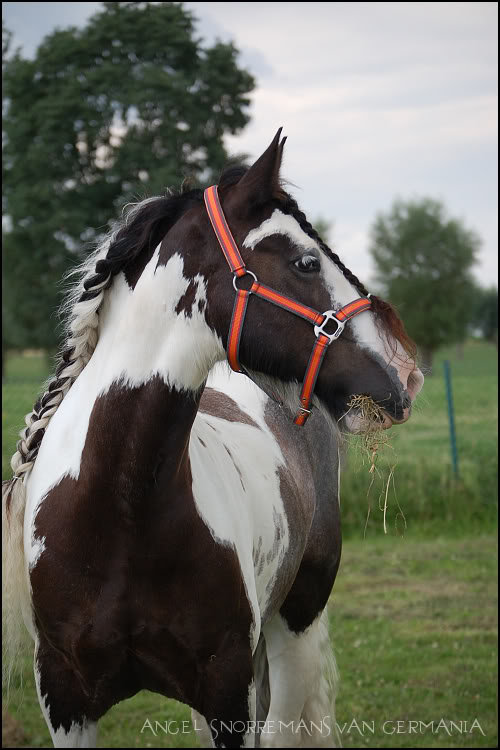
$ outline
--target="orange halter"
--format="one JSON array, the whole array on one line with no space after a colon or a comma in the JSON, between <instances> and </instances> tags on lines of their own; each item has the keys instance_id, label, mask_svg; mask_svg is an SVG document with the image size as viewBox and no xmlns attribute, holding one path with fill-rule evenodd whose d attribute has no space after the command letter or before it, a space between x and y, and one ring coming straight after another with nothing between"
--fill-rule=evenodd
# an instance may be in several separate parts
<instances>
[{"instance_id":1,"label":"orange halter","mask_svg":"<svg viewBox=\"0 0 500 750\"><path fill-rule=\"evenodd\" d=\"M216 184L205 190L204 197L206 208L213 228L229 266L233 274L233 284L236 294L228 338L227 353L229 364L234 371L247 373L239 362L239 346L249 298L253 294L303 318L314 325L314 331L316 338L307 367L300 396L300 407L293 423L303 426L311 412L311 401L320 368L329 345L341 335L347 320L371 307L371 301L367 298L358 298L337 311L329 310L322 314L315 310L259 282L253 272L247 269L225 218L219 199ZM249 274L254 279L250 290L238 289L235 280ZM326 333L324 327L329 320L335 320L337 327L333 334Z\"/></svg>"}]
</instances>

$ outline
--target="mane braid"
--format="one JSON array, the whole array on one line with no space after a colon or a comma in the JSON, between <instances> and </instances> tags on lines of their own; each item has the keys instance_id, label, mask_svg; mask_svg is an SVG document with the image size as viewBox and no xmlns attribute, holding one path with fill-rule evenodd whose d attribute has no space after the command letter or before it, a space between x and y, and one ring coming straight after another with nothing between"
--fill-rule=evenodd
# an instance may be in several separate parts
<instances>
[{"instance_id":1,"label":"mane braid","mask_svg":"<svg viewBox=\"0 0 500 750\"><path fill-rule=\"evenodd\" d=\"M358 291L362 296L368 296L368 291L355 275L344 265L337 254L332 251L320 237L298 206L297 202L289 195L285 193L286 197L282 204L286 212L293 216L305 233L319 244L322 250L337 266Z\"/></svg>"},{"instance_id":2,"label":"mane braid","mask_svg":"<svg viewBox=\"0 0 500 750\"><path fill-rule=\"evenodd\" d=\"M154 249L180 217L190 206L202 200L202 190L181 191L181 193L147 199L125 207L123 219L116 223L97 248L80 266L69 272L68 277L76 276L78 280L72 285L60 312L66 317L64 342L55 371L55 376L47 382L43 393L36 402L32 411L25 416L25 427L21 432L16 451L11 460L13 478L4 484L3 493L8 493L15 481L24 478L34 465L43 437L50 421L73 384L88 363L97 345L98 337L99 310L106 291L110 286L114 276L131 265L143 251Z\"/></svg>"}]
</instances>

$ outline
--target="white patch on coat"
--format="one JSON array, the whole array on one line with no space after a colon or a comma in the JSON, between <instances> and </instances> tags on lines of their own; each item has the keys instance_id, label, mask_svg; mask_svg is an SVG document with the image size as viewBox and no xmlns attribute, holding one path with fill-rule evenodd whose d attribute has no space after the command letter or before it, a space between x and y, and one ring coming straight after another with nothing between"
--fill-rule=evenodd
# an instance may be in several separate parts
<instances>
[{"instance_id":1,"label":"white patch on coat","mask_svg":"<svg viewBox=\"0 0 500 750\"><path fill-rule=\"evenodd\" d=\"M244 241L243 246L253 250L258 243L265 238L272 235L277 234L285 235L298 247L306 249L315 249L319 251L319 247L316 241L307 235L301 228L297 221L291 215L283 213L279 209L275 209L270 218L266 220L258 227L250 231Z\"/></svg>"},{"instance_id":2,"label":"white patch on coat","mask_svg":"<svg viewBox=\"0 0 500 750\"><path fill-rule=\"evenodd\" d=\"M29 560L29 570L31 571L36 565L39 559L45 548L46 537L36 537L33 535L32 539L32 543L30 555Z\"/></svg>"},{"instance_id":3,"label":"white patch on coat","mask_svg":"<svg viewBox=\"0 0 500 750\"><path fill-rule=\"evenodd\" d=\"M266 611L274 583L279 574L282 561L290 542L289 528L280 490L279 468L285 463L280 447L268 428L229 421L198 411L191 434L189 451L193 480L192 490L198 511L216 541L234 549L238 557L248 598L255 622L251 636L252 650L256 649L261 627L261 613ZM255 418L259 410L260 390L248 382L249 390L246 396L248 414ZM255 569L253 552L259 545L262 565ZM278 522L282 530L281 538L276 543L276 526Z\"/></svg>"},{"instance_id":4,"label":"white patch on coat","mask_svg":"<svg viewBox=\"0 0 500 750\"><path fill-rule=\"evenodd\" d=\"M328 634L328 616L326 608L303 633L297 634L289 630L286 621L278 614L263 628L264 632L269 669L269 677L271 701L265 729L261 736L260 746L264 748L283 747L336 747L336 731L334 703L338 679L335 661ZM267 727L279 727L278 731L266 731Z\"/></svg>"},{"instance_id":5,"label":"white patch on coat","mask_svg":"<svg viewBox=\"0 0 500 750\"><path fill-rule=\"evenodd\" d=\"M206 301L206 286L204 278L198 275L193 282L197 284L195 299L189 315L174 311L191 281L183 275L183 259L175 253L164 266L158 266L159 246L132 291L123 274L119 274L105 296L100 312L99 339L93 355L50 421L28 482L24 534L26 565L33 566L40 554L40 544L33 536L35 518L44 496L66 476L78 479L82 453L85 444L91 412L97 399L117 383L124 387L138 387L157 375L167 384L180 390L195 391L202 385L210 369L217 360L225 358L222 342L208 326L198 306L198 301Z\"/></svg>"},{"instance_id":6,"label":"white patch on coat","mask_svg":"<svg viewBox=\"0 0 500 750\"><path fill-rule=\"evenodd\" d=\"M265 418L265 411L268 398L266 394L259 388L244 374L232 371L227 362L220 362L210 372L207 382L207 386L221 391L227 395L235 401L241 409L264 429L267 429Z\"/></svg>"}]
</instances>

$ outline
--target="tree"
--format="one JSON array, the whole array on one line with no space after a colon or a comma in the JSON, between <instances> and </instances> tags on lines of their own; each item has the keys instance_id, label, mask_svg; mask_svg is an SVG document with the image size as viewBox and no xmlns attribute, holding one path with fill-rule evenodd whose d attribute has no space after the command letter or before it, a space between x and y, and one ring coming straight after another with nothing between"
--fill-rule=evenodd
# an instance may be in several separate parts
<instances>
[{"instance_id":1,"label":"tree","mask_svg":"<svg viewBox=\"0 0 500 750\"><path fill-rule=\"evenodd\" d=\"M485 340L498 345L498 289L495 287L486 288L477 286L471 301L471 326L478 331L479 331Z\"/></svg>"},{"instance_id":2,"label":"tree","mask_svg":"<svg viewBox=\"0 0 500 750\"><path fill-rule=\"evenodd\" d=\"M416 201L403 202L397 199L387 215L379 214L372 228L370 249L376 264L377 281L390 301L397 307L410 335L417 343L423 365L430 371L434 352L443 345L458 342L465 338L469 321L467 312L474 283L470 274L480 243L479 235L465 227L461 221L447 217L444 206L440 202L427 198Z\"/></svg>"},{"instance_id":3,"label":"tree","mask_svg":"<svg viewBox=\"0 0 500 750\"><path fill-rule=\"evenodd\" d=\"M167 186L178 185L186 175L210 181L226 162L223 134L239 132L248 121L248 93L255 87L252 76L238 66L236 47L218 42L204 48L196 36L193 15L180 3L106 2L82 29L73 27L55 31L44 39L33 60L23 59L18 51L4 64L4 92L8 105L4 120L4 212L10 217L11 227L6 236L4 250L4 274L14 308L9 316L25 345L54 346L54 321L49 320L59 301L60 278L88 243L94 242L126 202L163 192Z\"/></svg>"},{"instance_id":4,"label":"tree","mask_svg":"<svg viewBox=\"0 0 500 750\"><path fill-rule=\"evenodd\" d=\"M11 51L12 37L12 32L6 27L4 18L2 21L2 82L4 66L8 58ZM4 315L2 315L2 350L1 371L3 380L5 367L5 353L10 343L8 334L12 334L12 329L5 325ZM2 116L4 115L6 103L4 92L4 88L2 85ZM2 276L2 294L4 299L6 292L6 286L4 283L4 276ZM2 147L2 174L4 171L4 150ZM4 233L2 229L2 249L4 246ZM4 140L4 136L2 132L2 144ZM2 267L4 266L2 259Z\"/></svg>"},{"instance_id":5,"label":"tree","mask_svg":"<svg viewBox=\"0 0 500 750\"><path fill-rule=\"evenodd\" d=\"M10 50L12 39L12 33L6 26L5 21L6 20L2 19L2 67L8 56Z\"/></svg>"}]
</instances>

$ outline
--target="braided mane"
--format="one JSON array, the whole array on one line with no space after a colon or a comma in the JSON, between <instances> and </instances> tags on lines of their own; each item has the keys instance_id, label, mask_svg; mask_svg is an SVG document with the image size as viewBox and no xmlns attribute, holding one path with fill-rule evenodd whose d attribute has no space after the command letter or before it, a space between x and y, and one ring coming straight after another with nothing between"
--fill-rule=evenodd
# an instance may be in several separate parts
<instances>
[{"instance_id":1,"label":"braided mane","mask_svg":"<svg viewBox=\"0 0 500 750\"><path fill-rule=\"evenodd\" d=\"M62 313L66 317L65 330L65 340L59 357L54 376L47 383L44 391L25 418L26 427L21 431L16 451L11 460L13 479L3 483L3 495L7 495L7 511L9 506L9 493L17 479L24 478L35 462L41 442L50 421L67 393L90 359L97 345L98 337L99 310L105 294L116 274L132 267L143 251L153 252L168 231L191 205L202 201L202 190L185 191L181 189L180 193L147 199L125 207L123 219L115 224L93 253L88 256L81 265L69 273L68 277L76 277L61 308Z\"/></svg>"}]
</instances>

